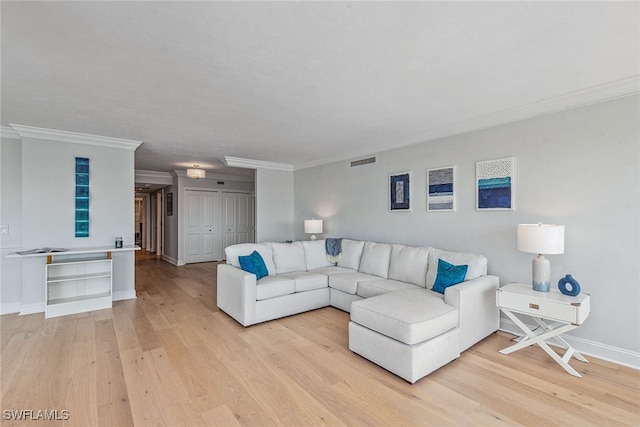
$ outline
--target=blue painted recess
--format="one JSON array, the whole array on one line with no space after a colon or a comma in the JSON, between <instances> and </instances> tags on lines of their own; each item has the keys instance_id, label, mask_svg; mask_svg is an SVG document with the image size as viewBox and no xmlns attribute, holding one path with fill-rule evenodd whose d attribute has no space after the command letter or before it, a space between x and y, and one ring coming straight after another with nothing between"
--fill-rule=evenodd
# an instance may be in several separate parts
<instances>
[{"instance_id":1,"label":"blue painted recess","mask_svg":"<svg viewBox=\"0 0 640 427\"><path fill-rule=\"evenodd\" d=\"M76 157L76 183L75 206L75 237L89 237L89 159Z\"/></svg>"}]
</instances>

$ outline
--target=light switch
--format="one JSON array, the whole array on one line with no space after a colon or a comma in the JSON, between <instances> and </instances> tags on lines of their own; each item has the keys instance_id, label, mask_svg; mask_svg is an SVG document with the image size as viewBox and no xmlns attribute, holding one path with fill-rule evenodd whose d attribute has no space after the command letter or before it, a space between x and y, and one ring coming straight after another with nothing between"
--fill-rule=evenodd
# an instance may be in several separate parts
<instances>
[{"instance_id":1,"label":"light switch","mask_svg":"<svg viewBox=\"0 0 640 427\"><path fill-rule=\"evenodd\" d=\"M9 234L9 225L5 224L1 224L3 225L0 225L0 234Z\"/></svg>"}]
</instances>

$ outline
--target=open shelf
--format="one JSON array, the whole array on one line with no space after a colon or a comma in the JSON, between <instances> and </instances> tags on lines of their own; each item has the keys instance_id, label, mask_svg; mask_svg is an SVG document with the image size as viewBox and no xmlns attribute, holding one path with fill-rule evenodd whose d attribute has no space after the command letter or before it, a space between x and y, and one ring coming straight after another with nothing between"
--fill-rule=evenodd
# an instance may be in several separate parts
<instances>
[{"instance_id":1,"label":"open shelf","mask_svg":"<svg viewBox=\"0 0 640 427\"><path fill-rule=\"evenodd\" d=\"M46 291L45 318L53 317L112 307L112 260L109 252L102 255L71 254L64 252L53 255L46 265L45 275Z\"/></svg>"},{"instance_id":2,"label":"open shelf","mask_svg":"<svg viewBox=\"0 0 640 427\"><path fill-rule=\"evenodd\" d=\"M111 277L111 272L102 272L98 273L81 274L62 276L50 277L47 279L48 283L54 283L68 281L74 281L79 280L96 278Z\"/></svg>"},{"instance_id":3,"label":"open shelf","mask_svg":"<svg viewBox=\"0 0 640 427\"><path fill-rule=\"evenodd\" d=\"M94 299L107 298L112 296L109 292L103 292L105 293L93 294L81 295L73 297L61 298L48 300L48 304L51 305L78 302Z\"/></svg>"}]
</instances>

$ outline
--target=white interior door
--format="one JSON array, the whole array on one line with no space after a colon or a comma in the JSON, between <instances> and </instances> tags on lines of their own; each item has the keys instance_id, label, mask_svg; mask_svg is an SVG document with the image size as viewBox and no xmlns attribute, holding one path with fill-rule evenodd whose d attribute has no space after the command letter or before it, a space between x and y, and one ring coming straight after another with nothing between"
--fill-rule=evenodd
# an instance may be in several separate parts
<instances>
[{"instance_id":1,"label":"white interior door","mask_svg":"<svg viewBox=\"0 0 640 427\"><path fill-rule=\"evenodd\" d=\"M252 242L251 236L250 219L250 215L249 211L250 207L250 194L240 194L236 194L236 243L245 243Z\"/></svg>"},{"instance_id":2,"label":"white interior door","mask_svg":"<svg viewBox=\"0 0 640 427\"><path fill-rule=\"evenodd\" d=\"M223 221L224 247L240 243L249 243L255 241L254 233L255 227L255 199L250 193L235 193L225 192L223 195Z\"/></svg>"},{"instance_id":3,"label":"white interior door","mask_svg":"<svg viewBox=\"0 0 640 427\"><path fill-rule=\"evenodd\" d=\"M220 218L220 193L215 191L186 190L184 207L185 213L185 243L184 247L185 253L185 263L206 262L220 260L222 259L222 248L220 236L220 227L217 223L216 218Z\"/></svg>"},{"instance_id":4,"label":"white interior door","mask_svg":"<svg viewBox=\"0 0 640 427\"><path fill-rule=\"evenodd\" d=\"M224 247L227 247L237 243L236 210L236 193L223 193L223 201L224 241Z\"/></svg>"}]
</instances>

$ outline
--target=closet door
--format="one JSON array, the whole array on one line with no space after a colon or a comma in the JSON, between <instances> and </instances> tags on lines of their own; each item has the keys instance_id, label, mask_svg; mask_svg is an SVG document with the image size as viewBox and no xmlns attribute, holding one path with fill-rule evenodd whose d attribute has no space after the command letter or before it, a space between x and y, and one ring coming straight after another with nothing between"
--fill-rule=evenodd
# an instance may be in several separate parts
<instances>
[{"instance_id":1,"label":"closet door","mask_svg":"<svg viewBox=\"0 0 640 427\"><path fill-rule=\"evenodd\" d=\"M220 216L219 210L220 202L220 192L211 191L186 190L184 207L185 211L185 243L184 247L185 253L185 263L206 262L220 260L223 258L219 227L218 223Z\"/></svg>"},{"instance_id":2,"label":"closet door","mask_svg":"<svg viewBox=\"0 0 640 427\"><path fill-rule=\"evenodd\" d=\"M251 218L250 209L251 205L250 200L251 196L248 194L236 194L236 243L244 243L253 242L251 234Z\"/></svg>"},{"instance_id":3,"label":"closet door","mask_svg":"<svg viewBox=\"0 0 640 427\"><path fill-rule=\"evenodd\" d=\"M254 242L255 216L255 206L254 197L248 193L228 193L223 193L223 201L224 247L240 243L249 243Z\"/></svg>"},{"instance_id":4,"label":"closet door","mask_svg":"<svg viewBox=\"0 0 640 427\"><path fill-rule=\"evenodd\" d=\"M223 193L223 208L224 246L225 248L237 243L236 211L236 193Z\"/></svg>"}]
</instances>

